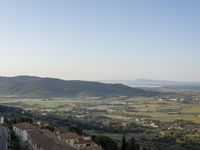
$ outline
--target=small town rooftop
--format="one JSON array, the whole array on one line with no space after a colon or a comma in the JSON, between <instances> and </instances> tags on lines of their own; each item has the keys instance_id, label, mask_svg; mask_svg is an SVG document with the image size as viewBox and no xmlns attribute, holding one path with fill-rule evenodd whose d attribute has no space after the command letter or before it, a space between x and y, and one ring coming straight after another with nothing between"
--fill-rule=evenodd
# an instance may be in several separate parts
<instances>
[{"instance_id":1,"label":"small town rooftop","mask_svg":"<svg viewBox=\"0 0 200 150\"><path fill-rule=\"evenodd\" d=\"M24 122L22 123L18 123L13 125L13 126L22 130L27 130L34 129L38 129L38 127L34 125L29 123Z\"/></svg>"}]
</instances>

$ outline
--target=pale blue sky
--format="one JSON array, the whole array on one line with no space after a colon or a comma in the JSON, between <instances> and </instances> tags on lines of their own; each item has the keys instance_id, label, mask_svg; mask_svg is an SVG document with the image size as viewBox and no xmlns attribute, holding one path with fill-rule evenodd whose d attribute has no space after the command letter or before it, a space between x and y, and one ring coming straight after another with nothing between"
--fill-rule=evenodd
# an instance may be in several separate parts
<instances>
[{"instance_id":1,"label":"pale blue sky","mask_svg":"<svg viewBox=\"0 0 200 150\"><path fill-rule=\"evenodd\" d=\"M31 75L54 77L66 79L96 80L107 79L132 79L141 78L190 81L200 81L200 0L98 0L0 0L0 76Z\"/></svg>"}]
</instances>

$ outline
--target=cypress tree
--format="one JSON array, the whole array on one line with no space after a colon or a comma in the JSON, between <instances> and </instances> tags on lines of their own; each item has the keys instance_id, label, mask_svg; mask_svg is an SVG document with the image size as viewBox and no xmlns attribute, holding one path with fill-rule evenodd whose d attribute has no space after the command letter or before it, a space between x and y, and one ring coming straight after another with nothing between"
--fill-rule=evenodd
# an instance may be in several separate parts
<instances>
[{"instance_id":1,"label":"cypress tree","mask_svg":"<svg viewBox=\"0 0 200 150\"><path fill-rule=\"evenodd\" d=\"M124 135L123 134L121 146L121 150L126 150L126 139Z\"/></svg>"}]
</instances>

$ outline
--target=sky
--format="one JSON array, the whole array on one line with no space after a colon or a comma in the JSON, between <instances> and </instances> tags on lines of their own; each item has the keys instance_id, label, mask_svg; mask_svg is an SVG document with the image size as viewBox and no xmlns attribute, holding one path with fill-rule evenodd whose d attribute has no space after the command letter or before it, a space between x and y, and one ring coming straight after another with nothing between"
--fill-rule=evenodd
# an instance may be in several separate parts
<instances>
[{"instance_id":1,"label":"sky","mask_svg":"<svg viewBox=\"0 0 200 150\"><path fill-rule=\"evenodd\" d=\"M45 77L54 77L69 80L122 80L139 79L143 78L148 79L186 81L200 81L200 0L113 0L14 0L0 0L0 76L6 76L29 75Z\"/></svg>"}]
</instances>

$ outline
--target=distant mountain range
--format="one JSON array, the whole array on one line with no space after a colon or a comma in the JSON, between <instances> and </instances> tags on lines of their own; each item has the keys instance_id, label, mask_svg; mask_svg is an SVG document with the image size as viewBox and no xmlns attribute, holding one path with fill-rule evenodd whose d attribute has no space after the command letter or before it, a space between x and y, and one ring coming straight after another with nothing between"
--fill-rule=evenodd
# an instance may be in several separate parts
<instances>
[{"instance_id":1,"label":"distant mountain range","mask_svg":"<svg viewBox=\"0 0 200 150\"><path fill-rule=\"evenodd\" d=\"M103 80L100 82L109 83L121 83L131 87L150 88L165 87L200 87L200 82L185 82L175 81L159 80L140 79L136 79L134 80Z\"/></svg>"},{"instance_id":2,"label":"distant mountain range","mask_svg":"<svg viewBox=\"0 0 200 150\"><path fill-rule=\"evenodd\" d=\"M18 76L14 77L0 77L0 96L26 97L56 98L63 97L80 97L84 96L85 97L89 96L96 97L105 97L126 96L138 96L142 95L143 96L152 95L156 94L154 92L141 89L137 88L130 87L122 84L108 84L97 82L83 81L73 80L69 80L69 81L52 78L44 78L29 76Z\"/></svg>"}]
</instances>

